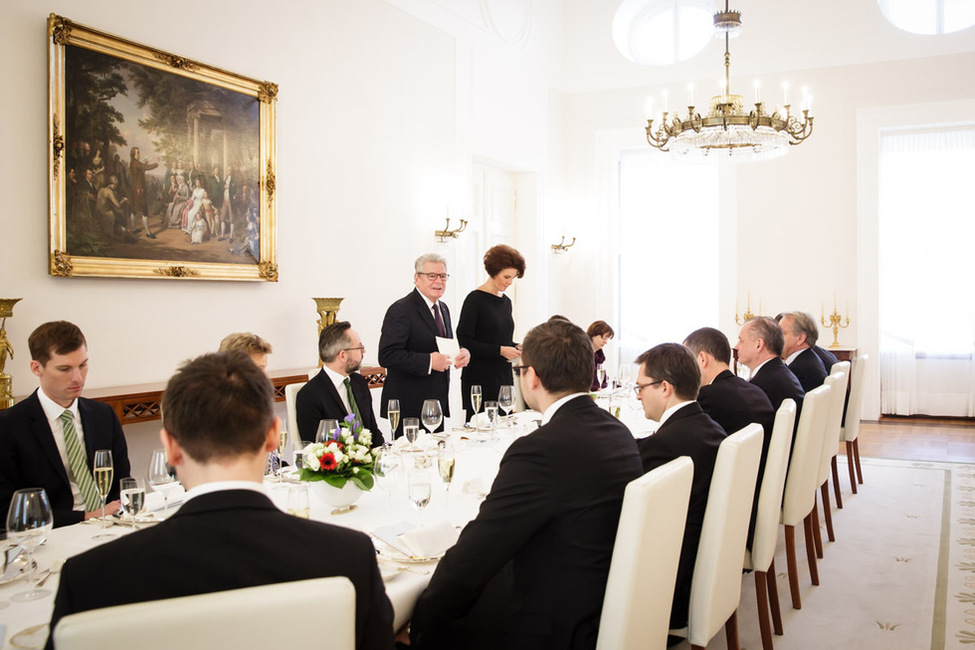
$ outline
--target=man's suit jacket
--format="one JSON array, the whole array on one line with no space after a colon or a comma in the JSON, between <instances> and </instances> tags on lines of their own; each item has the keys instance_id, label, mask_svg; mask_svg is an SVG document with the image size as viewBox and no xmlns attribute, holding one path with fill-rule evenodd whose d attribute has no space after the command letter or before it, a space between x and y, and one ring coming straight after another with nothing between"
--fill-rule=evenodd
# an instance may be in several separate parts
<instances>
[{"instance_id":1,"label":"man's suit jacket","mask_svg":"<svg viewBox=\"0 0 975 650\"><path fill-rule=\"evenodd\" d=\"M300 389L296 396L296 412L299 440L314 441L319 423L323 419L332 419L341 420L350 414L346 409L337 390L324 368ZM363 421L361 426L372 431L372 447L383 445L384 438L379 428L373 409L371 393L366 379L358 373L352 373L349 377L353 395Z\"/></svg>"},{"instance_id":2,"label":"man's suit jacket","mask_svg":"<svg viewBox=\"0 0 975 650\"><path fill-rule=\"evenodd\" d=\"M694 465L693 477L688 510L676 581L671 617L671 628L686 627L688 614L690 588L712 475L719 446L726 436L725 431L703 411L696 401L683 406L666 419L655 433L637 442L644 471L648 472L681 456L690 456Z\"/></svg>"},{"instance_id":3,"label":"man's suit jacket","mask_svg":"<svg viewBox=\"0 0 975 650\"><path fill-rule=\"evenodd\" d=\"M378 570L374 546L366 535L358 531L290 516L277 509L265 495L247 490L225 490L200 495L188 501L168 519L151 528L135 532L69 559L63 567L51 622L51 630L63 616L91 609L327 576L348 576L356 589L356 640L358 649L392 649L393 645L393 613ZM327 616L328 603L322 603L323 616ZM317 628L310 622L306 634ZM283 621L268 622L282 626Z\"/></svg>"},{"instance_id":4,"label":"man's suit jacket","mask_svg":"<svg viewBox=\"0 0 975 650\"><path fill-rule=\"evenodd\" d=\"M54 437L36 391L32 395L8 409L0 412L0 519L4 523L13 492L21 488L40 487L45 488L53 511L55 528L83 521L84 512L73 510L74 501L66 467L59 454ZM112 449L114 471L112 488L107 498L108 501L119 499L119 479L131 476L126 442L121 426L111 407L101 402L79 398L78 407L85 443L88 466L92 467L96 450Z\"/></svg>"},{"instance_id":5,"label":"man's suit jacket","mask_svg":"<svg viewBox=\"0 0 975 650\"><path fill-rule=\"evenodd\" d=\"M822 361L811 348L807 348L800 353L788 366L789 370L795 375L803 389L804 392L808 392L822 385L825 381L828 372Z\"/></svg>"},{"instance_id":6,"label":"man's suit jacket","mask_svg":"<svg viewBox=\"0 0 975 650\"><path fill-rule=\"evenodd\" d=\"M381 399L381 416L386 417L389 398L400 400L401 417L419 417L423 401L427 399L439 399L445 418L449 413L449 370L444 372L430 371L430 353L438 351L436 340L438 330L432 313L420 292L415 289L411 293L395 302L388 308L383 322L379 344L378 361L387 371ZM454 337L449 312L445 303L439 301L447 337Z\"/></svg>"},{"instance_id":7,"label":"man's suit jacket","mask_svg":"<svg viewBox=\"0 0 975 650\"><path fill-rule=\"evenodd\" d=\"M780 358L774 357L766 362L751 379L751 383L760 387L770 399L773 409L777 411L783 400L790 397L796 401L797 409L797 423L805 391L796 377Z\"/></svg>"},{"instance_id":8,"label":"man's suit jacket","mask_svg":"<svg viewBox=\"0 0 975 650\"><path fill-rule=\"evenodd\" d=\"M476 647L545 649L594 648L604 593L626 484L643 474L635 441L627 428L584 395L564 403L545 426L512 443L502 459L496 479L475 520L467 525L455 546L447 552L416 605L411 622L411 640L421 648L471 648ZM485 587L506 568L511 581L502 612L485 612L493 638L471 638L465 621Z\"/></svg>"},{"instance_id":9,"label":"man's suit jacket","mask_svg":"<svg viewBox=\"0 0 975 650\"><path fill-rule=\"evenodd\" d=\"M838 362L838 358L828 350L817 345L812 347L812 349L822 362L828 374L834 364Z\"/></svg>"}]
</instances>

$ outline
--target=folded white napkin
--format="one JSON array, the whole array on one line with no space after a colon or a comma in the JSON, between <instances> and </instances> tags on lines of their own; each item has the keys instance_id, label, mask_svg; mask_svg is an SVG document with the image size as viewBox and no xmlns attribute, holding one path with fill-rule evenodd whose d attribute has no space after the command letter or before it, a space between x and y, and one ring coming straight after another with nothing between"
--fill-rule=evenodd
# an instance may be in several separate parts
<instances>
[{"instance_id":1,"label":"folded white napkin","mask_svg":"<svg viewBox=\"0 0 975 650\"><path fill-rule=\"evenodd\" d=\"M403 533L416 528L414 524L404 521L380 527L373 530L373 536L377 538L394 549L407 556L411 555L411 551L401 542L400 535Z\"/></svg>"},{"instance_id":2,"label":"folded white napkin","mask_svg":"<svg viewBox=\"0 0 975 650\"><path fill-rule=\"evenodd\" d=\"M471 494L481 496L485 496L488 491L488 486L482 477L478 476L473 479L466 481L463 486L462 491L463 494Z\"/></svg>"},{"instance_id":3,"label":"folded white napkin","mask_svg":"<svg viewBox=\"0 0 975 650\"><path fill-rule=\"evenodd\" d=\"M399 535L402 545L408 548L412 557L434 557L442 554L456 543L460 532L446 520L440 522L407 531Z\"/></svg>"}]
</instances>

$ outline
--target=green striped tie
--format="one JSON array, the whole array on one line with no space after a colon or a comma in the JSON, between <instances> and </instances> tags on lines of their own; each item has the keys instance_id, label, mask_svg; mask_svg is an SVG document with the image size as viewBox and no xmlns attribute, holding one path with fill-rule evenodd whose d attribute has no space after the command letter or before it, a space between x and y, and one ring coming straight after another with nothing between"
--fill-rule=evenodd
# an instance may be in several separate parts
<instances>
[{"instance_id":1,"label":"green striped tie","mask_svg":"<svg viewBox=\"0 0 975 650\"><path fill-rule=\"evenodd\" d=\"M351 386L350 378L346 377L344 381L350 408L351 408L354 416L361 426L364 426L359 409L354 398Z\"/></svg>"},{"instance_id":2,"label":"green striped tie","mask_svg":"<svg viewBox=\"0 0 975 650\"><path fill-rule=\"evenodd\" d=\"M63 435L72 476L79 488L84 499L86 511L93 511L101 506L101 500L97 491L91 472L88 468L84 452L75 429L72 412L66 409L60 417Z\"/></svg>"}]
</instances>

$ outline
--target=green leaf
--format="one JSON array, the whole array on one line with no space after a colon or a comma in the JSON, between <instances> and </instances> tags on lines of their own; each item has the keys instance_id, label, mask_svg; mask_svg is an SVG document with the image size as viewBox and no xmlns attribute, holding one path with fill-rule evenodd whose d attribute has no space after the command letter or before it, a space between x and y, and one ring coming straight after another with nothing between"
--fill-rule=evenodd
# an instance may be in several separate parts
<instances>
[{"instance_id":1,"label":"green leaf","mask_svg":"<svg viewBox=\"0 0 975 650\"><path fill-rule=\"evenodd\" d=\"M344 476L330 475L325 475L321 478L330 485L339 489L342 489L345 485L348 479Z\"/></svg>"}]
</instances>

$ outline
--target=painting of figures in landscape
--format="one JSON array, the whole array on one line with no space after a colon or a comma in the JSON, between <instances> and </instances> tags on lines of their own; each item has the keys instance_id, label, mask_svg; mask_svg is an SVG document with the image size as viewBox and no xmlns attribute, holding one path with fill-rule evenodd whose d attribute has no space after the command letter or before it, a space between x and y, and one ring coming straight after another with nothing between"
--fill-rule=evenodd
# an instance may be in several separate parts
<instances>
[{"instance_id":1,"label":"painting of figures in landscape","mask_svg":"<svg viewBox=\"0 0 975 650\"><path fill-rule=\"evenodd\" d=\"M233 264L255 264L260 261L260 104L258 98L178 74L73 45L66 45L64 61L64 196L66 253L71 256Z\"/></svg>"}]
</instances>

